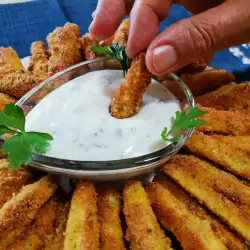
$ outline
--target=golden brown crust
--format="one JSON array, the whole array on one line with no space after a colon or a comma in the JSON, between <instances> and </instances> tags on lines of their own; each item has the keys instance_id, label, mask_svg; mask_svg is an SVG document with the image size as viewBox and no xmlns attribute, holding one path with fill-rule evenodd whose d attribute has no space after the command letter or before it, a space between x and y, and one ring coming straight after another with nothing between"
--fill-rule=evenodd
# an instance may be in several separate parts
<instances>
[{"instance_id":1,"label":"golden brown crust","mask_svg":"<svg viewBox=\"0 0 250 250\"><path fill-rule=\"evenodd\" d=\"M220 249L239 250L248 249L242 240L236 234L232 232L216 218L203 207L177 184L167 176L161 176L160 180L156 179L157 183L153 183L149 185L147 190L153 207L159 220L167 229L171 230L180 242L184 250L203 249Z\"/></svg>"},{"instance_id":2,"label":"golden brown crust","mask_svg":"<svg viewBox=\"0 0 250 250\"><path fill-rule=\"evenodd\" d=\"M180 77L189 88L194 96L198 96L214 90L224 85L232 82L235 80L234 76L229 73L228 71L224 70L218 70L212 69L214 70L204 71L200 72L191 74L187 73L181 75ZM184 94L176 84L174 81L166 81L165 80L164 85L171 90L171 92L179 97L180 96L182 100L185 96Z\"/></svg>"},{"instance_id":3,"label":"golden brown crust","mask_svg":"<svg viewBox=\"0 0 250 250\"><path fill-rule=\"evenodd\" d=\"M16 103L16 99L15 99L8 95L3 93L0 93L0 110L2 110L6 104L12 103Z\"/></svg>"},{"instance_id":4,"label":"golden brown crust","mask_svg":"<svg viewBox=\"0 0 250 250\"><path fill-rule=\"evenodd\" d=\"M15 50L14 50L10 47L6 48L2 47L0 47L0 76L13 72L18 71L23 71L24 69L20 59Z\"/></svg>"},{"instance_id":5,"label":"golden brown crust","mask_svg":"<svg viewBox=\"0 0 250 250\"><path fill-rule=\"evenodd\" d=\"M59 202L58 206L57 206L53 230L51 234L47 235L45 240L44 243L44 250L61 250L63 249L64 239L64 233L66 228L67 218L68 220L69 204L67 203Z\"/></svg>"},{"instance_id":6,"label":"golden brown crust","mask_svg":"<svg viewBox=\"0 0 250 250\"><path fill-rule=\"evenodd\" d=\"M196 128L196 130L202 132L217 133L225 135L250 135L250 113L249 115L244 112L236 111L226 111L218 110L211 108L207 108L203 107L200 105L197 106L202 110L207 111L209 113L204 115L200 118L205 120L206 122L205 124Z\"/></svg>"},{"instance_id":7,"label":"golden brown crust","mask_svg":"<svg viewBox=\"0 0 250 250\"><path fill-rule=\"evenodd\" d=\"M164 233L161 229L154 214L150 205L150 202L146 192L139 181L126 181L123 193L124 199L124 213L128 229L127 233L126 238L130 243L130 250L147 250L149 249L156 250L165 249L163 250L171 249L171 243L170 239L166 237Z\"/></svg>"},{"instance_id":8,"label":"golden brown crust","mask_svg":"<svg viewBox=\"0 0 250 250\"><path fill-rule=\"evenodd\" d=\"M49 57L48 53L46 49L46 44L41 41L36 41L31 44L31 50L30 48L31 57L29 66L29 70L39 77L40 81L42 81L48 78L48 65Z\"/></svg>"},{"instance_id":9,"label":"golden brown crust","mask_svg":"<svg viewBox=\"0 0 250 250\"><path fill-rule=\"evenodd\" d=\"M129 29L129 19L124 19L118 28L114 35L113 43L119 43L121 47L122 46L126 46L127 45Z\"/></svg>"},{"instance_id":10,"label":"golden brown crust","mask_svg":"<svg viewBox=\"0 0 250 250\"><path fill-rule=\"evenodd\" d=\"M83 182L78 182L72 198L66 230L65 235L64 250L96 250L100 248L99 239L99 226L97 214L97 199L95 189L91 182L85 182L81 181Z\"/></svg>"},{"instance_id":11,"label":"golden brown crust","mask_svg":"<svg viewBox=\"0 0 250 250\"><path fill-rule=\"evenodd\" d=\"M214 162L219 164L224 168L234 173L250 180L250 157L249 159L250 151L250 136L245 137L244 141L248 143L242 147L238 142L242 140L242 136L237 136L231 137L231 141L227 141L227 138L230 138L230 136L216 135L218 136L210 135L206 135L201 132L195 132L185 145L185 148L189 151Z\"/></svg>"},{"instance_id":12,"label":"golden brown crust","mask_svg":"<svg viewBox=\"0 0 250 250\"><path fill-rule=\"evenodd\" d=\"M141 106L143 98L143 95L151 82L151 75L148 70L146 66L145 59L145 53L142 53L134 59L130 68L126 76L124 81L114 95L110 107L110 114L114 117L120 119L128 118L136 114L139 110Z\"/></svg>"},{"instance_id":13,"label":"golden brown crust","mask_svg":"<svg viewBox=\"0 0 250 250\"><path fill-rule=\"evenodd\" d=\"M211 107L220 110L232 110L232 111L236 110L243 111L250 110L250 86L248 82L244 83L238 84L230 84L222 87L217 90L203 95L196 98L196 102L200 104L205 107Z\"/></svg>"},{"instance_id":14,"label":"golden brown crust","mask_svg":"<svg viewBox=\"0 0 250 250\"><path fill-rule=\"evenodd\" d=\"M98 213L100 222L101 250L108 250L112 249L121 250L125 250L123 231L122 230L120 217L121 209L121 198L119 192L115 188L106 186L107 187L101 187L98 191Z\"/></svg>"},{"instance_id":15,"label":"golden brown crust","mask_svg":"<svg viewBox=\"0 0 250 250\"><path fill-rule=\"evenodd\" d=\"M88 33L86 33L86 34L82 36L81 41L81 46L86 60L90 60L95 58L97 57L96 53L92 51L91 47L95 45L99 45L99 42L95 39Z\"/></svg>"},{"instance_id":16,"label":"golden brown crust","mask_svg":"<svg viewBox=\"0 0 250 250\"><path fill-rule=\"evenodd\" d=\"M57 205L58 205L55 199L51 199L44 205L40 208L37 214L34 222L31 226L27 227L23 233L16 239L14 243L7 247L7 250L38 250L43 249L44 243L47 235L51 233L53 229L53 226L55 218Z\"/></svg>"},{"instance_id":17,"label":"golden brown crust","mask_svg":"<svg viewBox=\"0 0 250 250\"><path fill-rule=\"evenodd\" d=\"M55 192L56 186L50 179L48 176L41 178L38 182L26 186L22 189L20 193L15 196L2 207L0 211L0 238L1 246L3 249L12 243L13 243L14 239L24 231L26 226L28 226L33 220L39 209L53 194Z\"/></svg>"},{"instance_id":18,"label":"golden brown crust","mask_svg":"<svg viewBox=\"0 0 250 250\"><path fill-rule=\"evenodd\" d=\"M7 74L2 77L0 77L0 91L6 94L14 97L19 99L23 96L29 91L36 86L39 81L39 80L36 76L29 72L24 72L19 71Z\"/></svg>"},{"instance_id":19,"label":"golden brown crust","mask_svg":"<svg viewBox=\"0 0 250 250\"><path fill-rule=\"evenodd\" d=\"M250 239L250 224L249 220L250 212L250 187L246 185L231 174L218 169L213 165L193 156L178 155L173 158L170 163L166 164L164 168L164 172L177 182L193 196L195 196L199 201L205 205L214 213L222 219L232 228L249 241Z\"/></svg>"},{"instance_id":20,"label":"golden brown crust","mask_svg":"<svg viewBox=\"0 0 250 250\"><path fill-rule=\"evenodd\" d=\"M79 37L80 33L79 27L75 24L70 23L66 23L63 27L58 27L51 33L47 36L47 40L49 48L49 51L51 55L49 61L48 71L50 76L63 69L73 65L82 61L83 57L81 50L81 46Z\"/></svg>"},{"instance_id":21,"label":"golden brown crust","mask_svg":"<svg viewBox=\"0 0 250 250\"><path fill-rule=\"evenodd\" d=\"M18 193L21 189L24 186L31 183L33 180L33 175L26 169L28 168L22 168L18 170L14 171L10 170L8 166L8 161L7 163L6 159L1 159L0 162L0 208L8 201L12 198L12 196Z\"/></svg>"}]
</instances>

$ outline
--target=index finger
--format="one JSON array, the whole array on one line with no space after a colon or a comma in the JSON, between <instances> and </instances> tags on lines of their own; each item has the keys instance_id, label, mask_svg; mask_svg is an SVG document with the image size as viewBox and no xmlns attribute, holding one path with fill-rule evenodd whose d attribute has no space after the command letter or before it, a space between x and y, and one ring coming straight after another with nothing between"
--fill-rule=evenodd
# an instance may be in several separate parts
<instances>
[{"instance_id":1,"label":"index finger","mask_svg":"<svg viewBox=\"0 0 250 250\"><path fill-rule=\"evenodd\" d=\"M90 32L92 36L99 40L103 40L113 35L122 20L123 17L126 13L126 5L125 0L99 0L98 3L93 22L92 23L89 28L89 32Z\"/></svg>"}]
</instances>

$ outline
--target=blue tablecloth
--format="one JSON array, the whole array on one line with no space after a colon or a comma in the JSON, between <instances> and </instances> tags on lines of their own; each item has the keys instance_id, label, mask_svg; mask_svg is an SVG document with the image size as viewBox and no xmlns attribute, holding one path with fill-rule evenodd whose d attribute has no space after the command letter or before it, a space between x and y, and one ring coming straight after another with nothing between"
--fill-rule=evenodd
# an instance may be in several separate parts
<instances>
[{"instance_id":1,"label":"blue tablecloth","mask_svg":"<svg viewBox=\"0 0 250 250\"><path fill-rule=\"evenodd\" d=\"M0 4L0 46L12 46L18 53L20 57L28 56L31 42L35 40L45 40L47 34L53 30L57 26L62 26L66 21L70 21L76 23L80 26L82 34L86 32L92 19L91 14L95 9L97 0L35 0L24 3L6 4ZM239 81L250 79L250 43L221 51L215 54L211 62L214 67L218 68L222 68L234 73ZM177 5L173 5L167 18L161 24L160 31L175 21L191 16L184 8Z\"/></svg>"}]
</instances>

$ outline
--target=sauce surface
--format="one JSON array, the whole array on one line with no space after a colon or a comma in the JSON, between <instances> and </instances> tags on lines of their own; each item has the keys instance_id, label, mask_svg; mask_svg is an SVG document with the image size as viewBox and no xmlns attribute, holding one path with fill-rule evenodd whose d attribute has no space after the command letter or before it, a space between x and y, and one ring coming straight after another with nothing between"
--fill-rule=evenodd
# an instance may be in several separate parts
<instances>
[{"instance_id":1,"label":"sauce surface","mask_svg":"<svg viewBox=\"0 0 250 250\"><path fill-rule=\"evenodd\" d=\"M180 105L178 101L171 92L166 89L163 85L153 81L144 95L143 104L138 114L128 119L117 119L112 117L109 113L109 107L114 92L120 85L123 81L122 71L114 70L104 70L102 71L92 72L72 80L49 94L32 109L26 118L26 130L50 133L55 138L51 143L51 147L46 155L58 158L72 160L91 160L96 161L124 159L144 155L156 151L169 144L163 141L160 136L161 132L164 127L171 127L172 118L175 117L175 112L180 109Z\"/></svg>"}]
</instances>

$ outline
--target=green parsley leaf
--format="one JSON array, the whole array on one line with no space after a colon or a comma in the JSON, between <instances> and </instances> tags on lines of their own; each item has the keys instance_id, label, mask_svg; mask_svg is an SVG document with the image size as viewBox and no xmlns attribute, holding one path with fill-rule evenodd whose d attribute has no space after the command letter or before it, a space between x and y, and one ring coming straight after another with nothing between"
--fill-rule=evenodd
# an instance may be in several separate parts
<instances>
[{"instance_id":1,"label":"green parsley leaf","mask_svg":"<svg viewBox=\"0 0 250 250\"><path fill-rule=\"evenodd\" d=\"M25 117L23 111L20 107L15 105L16 104L12 103L6 105L2 111L0 111L0 125L4 125L10 127L15 128L23 132L25 129Z\"/></svg>"},{"instance_id":2,"label":"green parsley leaf","mask_svg":"<svg viewBox=\"0 0 250 250\"><path fill-rule=\"evenodd\" d=\"M179 142L181 138L180 131L183 129L190 128L202 125L207 121L200 119L196 119L199 117L209 112L201 110L196 106L193 106L195 107L191 107L188 111L185 110L181 111L177 111L175 114L175 118L171 129L169 130L165 127L162 132L161 136L164 141L168 141L174 143L175 143ZM176 135L172 138L168 136L174 133Z\"/></svg>"},{"instance_id":3,"label":"green parsley leaf","mask_svg":"<svg viewBox=\"0 0 250 250\"><path fill-rule=\"evenodd\" d=\"M128 67L128 57L126 54L126 46L120 46L120 44L118 43L114 43L110 46L96 46L96 45L91 47L92 51L93 51L99 54L104 54L108 55L120 63L121 67L123 71L124 78L127 73Z\"/></svg>"},{"instance_id":4,"label":"green parsley leaf","mask_svg":"<svg viewBox=\"0 0 250 250\"><path fill-rule=\"evenodd\" d=\"M39 153L43 154L46 153L50 145L48 141L53 140L53 137L49 134L37 132L25 132L25 117L22 109L18 106L12 103L11 104L5 105L5 107L0 113L0 135L3 135L7 133L13 134L13 136L6 140L3 144L3 153L8 155L7 160L9 163L9 167L14 170L19 168L22 165L27 165L31 161L33 152ZM17 130L12 130L11 128L15 129Z\"/></svg>"}]
</instances>

